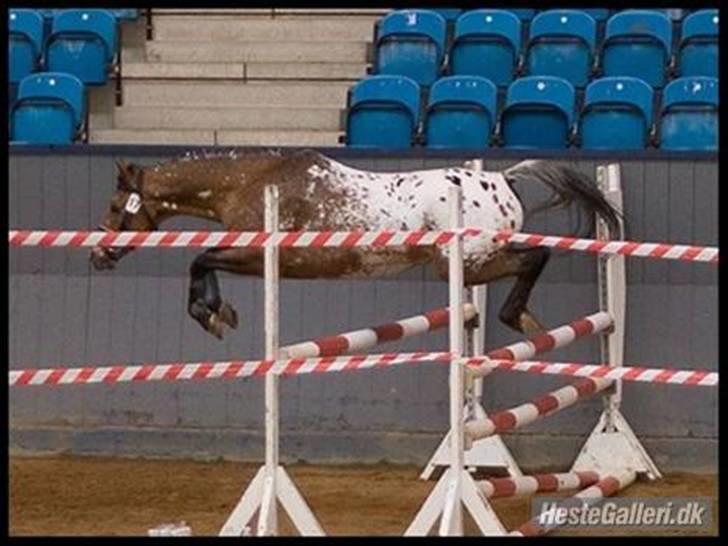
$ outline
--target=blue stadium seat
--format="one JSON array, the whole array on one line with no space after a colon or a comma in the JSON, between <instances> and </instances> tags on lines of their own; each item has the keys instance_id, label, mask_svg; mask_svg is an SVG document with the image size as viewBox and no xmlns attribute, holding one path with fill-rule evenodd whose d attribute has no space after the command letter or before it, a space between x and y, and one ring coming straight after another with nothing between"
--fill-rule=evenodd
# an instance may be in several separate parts
<instances>
[{"instance_id":1,"label":"blue stadium seat","mask_svg":"<svg viewBox=\"0 0 728 546\"><path fill-rule=\"evenodd\" d=\"M690 15L682 22L682 33L679 48L679 68L681 76L699 76L718 77L718 34L719 16L717 8L712 10L701 10Z\"/></svg>"},{"instance_id":2,"label":"blue stadium seat","mask_svg":"<svg viewBox=\"0 0 728 546\"><path fill-rule=\"evenodd\" d=\"M662 87L666 79L666 71L671 55L672 33L672 24L667 16L657 11L643 10L627 10L614 15L607 21L602 61L603 75L608 76L628 76L641 78L654 87Z\"/></svg>"},{"instance_id":3,"label":"blue stadium seat","mask_svg":"<svg viewBox=\"0 0 728 546\"><path fill-rule=\"evenodd\" d=\"M505 107L502 116L502 131L504 146L511 148L563 148L567 147L573 120L575 101L575 88L567 81L560 78L545 76L529 76L514 81L508 89Z\"/></svg>"},{"instance_id":4,"label":"blue stadium seat","mask_svg":"<svg viewBox=\"0 0 728 546\"><path fill-rule=\"evenodd\" d=\"M642 80L629 77L607 77L592 82L586 89L584 105L580 118L579 131L582 149L608 149L613 150L642 149L648 146L652 124L653 92L652 88Z\"/></svg>"},{"instance_id":5,"label":"blue stadium seat","mask_svg":"<svg viewBox=\"0 0 728 546\"><path fill-rule=\"evenodd\" d=\"M391 13L380 22L376 48L376 74L408 76L420 85L430 85L437 79L444 55L446 32L446 22L440 15L428 10L404 10Z\"/></svg>"},{"instance_id":6,"label":"blue stadium seat","mask_svg":"<svg viewBox=\"0 0 728 546\"><path fill-rule=\"evenodd\" d=\"M510 9L506 10L516 15L521 21L530 21L536 15L537 9Z\"/></svg>"},{"instance_id":7,"label":"blue stadium seat","mask_svg":"<svg viewBox=\"0 0 728 546\"><path fill-rule=\"evenodd\" d=\"M16 84L29 74L35 72L38 68L42 51L44 32L44 24L42 16L34 10L22 9L14 9L9 11L8 31L8 76L10 84Z\"/></svg>"},{"instance_id":8,"label":"blue stadium seat","mask_svg":"<svg viewBox=\"0 0 728 546\"><path fill-rule=\"evenodd\" d=\"M447 21L454 21L463 13L463 9L447 8L440 8L438 9L430 8L429 11L432 11L438 14L442 17Z\"/></svg>"},{"instance_id":9,"label":"blue stadium seat","mask_svg":"<svg viewBox=\"0 0 728 546\"><path fill-rule=\"evenodd\" d=\"M83 82L90 85L104 85L108 78L108 66L115 59L117 44L117 21L108 10L94 9L71 9L61 11L54 16L51 33L46 44L46 69L50 71L67 72L75 75Z\"/></svg>"},{"instance_id":10,"label":"blue stadium seat","mask_svg":"<svg viewBox=\"0 0 728 546\"><path fill-rule=\"evenodd\" d=\"M497 114L497 87L485 78L474 76L452 76L436 81L431 88L428 102L426 124L426 144L428 148L482 149L488 147Z\"/></svg>"},{"instance_id":11,"label":"blue stadium seat","mask_svg":"<svg viewBox=\"0 0 728 546\"><path fill-rule=\"evenodd\" d=\"M404 76L395 76L379 75L369 77L360 81L352 88L350 105L347 114L347 145L355 147L398 148L411 148L413 137L419 122L420 102L420 88L415 81Z\"/></svg>"},{"instance_id":12,"label":"blue stadium seat","mask_svg":"<svg viewBox=\"0 0 728 546\"><path fill-rule=\"evenodd\" d=\"M600 22L605 21L609 18L613 11L609 9L582 9L578 11L583 11L592 17L595 21Z\"/></svg>"},{"instance_id":13,"label":"blue stadium seat","mask_svg":"<svg viewBox=\"0 0 728 546\"><path fill-rule=\"evenodd\" d=\"M71 74L45 72L30 75L20 82L17 98L11 110L11 141L39 144L67 144L73 141L85 118L85 89L83 83Z\"/></svg>"},{"instance_id":14,"label":"blue stadium seat","mask_svg":"<svg viewBox=\"0 0 728 546\"><path fill-rule=\"evenodd\" d=\"M526 67L529 75L555 76L565 79L575 86L584 87L589 80L593 64L597 30L595 20L586 13L575 10L549 10L538 14L530 23L530 37L526 55Z\"/></svg>"},{"instance_id":15,"label":"blue stadium seat","mask_svg":"<svg viewBox=\"0 0 728 546\"><path fill-rule=\"evenodd\" d=\"M501 10L473 10L464 14L456 21L453 42L450 50L449 67L452 74L480 76L487 78L498 86L506 86L513 80L517 65L521 42L521 24L519 19L509 11Z\"/></svg>"},{"instance_id":16,"label":"blue stadium seat","mask_svg":"<svg viewBox=\"0 0 728 546\"><path fill-rule=\"evenodd\" d=\"M717 78L701 77L689 77L675 80L665 87L663 95L661 113L661 129L660 148L668 150L697 150L718 151L718 126L719 82Z\"/></svg>"}]
</instances>

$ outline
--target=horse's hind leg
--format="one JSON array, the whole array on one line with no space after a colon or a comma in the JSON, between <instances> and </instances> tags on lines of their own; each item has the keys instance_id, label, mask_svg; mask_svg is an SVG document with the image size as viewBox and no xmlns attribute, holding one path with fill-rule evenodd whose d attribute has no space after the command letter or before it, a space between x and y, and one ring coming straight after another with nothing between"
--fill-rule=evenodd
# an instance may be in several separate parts
<instances>
[{"instance_id":1,"label":"horse's hind leg","mask_svg":"<svg viewBox=\"0 0 728 546\"><path fill-rule=\"evenodd\" d=\"M529 335L545 331L540 323L527 308L528 299L535 284L550 256L550 249L543 247L520 249L508 247L495 254L492 258L478 267L466 267L464 273L465 284L469 286L483 284L506 277L515 276L516 281L499 313L499 319L511 328L522 333ZM447 262L444 258L435 264L442 278L447 278Z\"/></svg>"},{"instance_id":2,"label":"horse's hind leg","mask_svg":"<svg viewBox=\"0 0 728 546\"><path fill-rule=\"evenodd\" d=\"M516 280L510 292L499 313L499 319L507 325L516 330L529 335L544 332L544 328L528 309L527 305L530 295L535 284L550 256L550 249L543 247L537 247L527 249L509 250L515 271Z\"/></svg>"}]
</instances>

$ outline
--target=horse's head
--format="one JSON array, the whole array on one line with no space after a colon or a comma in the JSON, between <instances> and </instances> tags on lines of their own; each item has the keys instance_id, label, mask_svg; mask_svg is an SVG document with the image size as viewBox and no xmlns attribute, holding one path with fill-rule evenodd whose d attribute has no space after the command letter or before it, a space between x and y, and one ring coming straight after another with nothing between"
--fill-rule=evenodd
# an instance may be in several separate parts
<instances>
[{"instance_id":1,"label":"horse's head","mask_svg":"<svg viewBox=\"0 0 728 546\"><path fill-rule=\"evenodd\" d=\"M154 213L145 203L144 188L144 170L137 165L117 162L118 176L116 190L110 202L109 208L104 218L97 228L108 232L129 231L151 231L157 228ZM111 247L96 245L91 252L90 259L97 270L113 269L117 261L130 252L133 247Z\"/></svg>"}]
</instances>

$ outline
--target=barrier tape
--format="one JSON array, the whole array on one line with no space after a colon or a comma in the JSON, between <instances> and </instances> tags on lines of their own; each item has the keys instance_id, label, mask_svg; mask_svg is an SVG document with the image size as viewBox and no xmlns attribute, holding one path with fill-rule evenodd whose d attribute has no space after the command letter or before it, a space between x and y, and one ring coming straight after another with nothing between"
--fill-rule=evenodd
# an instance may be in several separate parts
<instances>
[{"instance_id":1,"label":"barrier tape","mask_svg":"<svg viewBox=\"0 0 728 546\"><path fill-rule=\"evenodd\" d=\"M444 245L451 241L457 232L452 230L440 231L400 231L386 230L370 232L357 231L345 232L322 231L314 232L284 232L162 231L146 232L132 231L116 232L94 231L34 231L15 230L9 232L9 245L19 247L92 247L97 245L113 247L239 247L260 248L268 246L288 247L329 248L415 246ZM460 231L464 237L491 237L496 241L524 244L530 246L543 246L582 252L610 255L621 255L657 259L717 263L719 251L717 247L626 241L605 241L567 237L467 228Z\"/></svg>"},{"instance_id":2,"label":"barrier tape","mask_svg":"<svg viewBox=\"0 0 728 546\"><path fill-rule=\"evenodd\" d=\"M168 381L222 379L233 379L275 373L281 375L293 375L335 372L384 367L429 361L434 362L450 362L453 356L448 352L407 352L299 359L265 360L127 365L71 368L63 367L13 370L9 372L9 385L14 386L55 385L152 381ZM696 386L717 386L719 373L702 370L687 370L634 367L616 367L563 362L492 360L482 356L463 358L464 363L468 366L490 365L495 369L533 373L612 379L641 382Z\"/></svg>"}]
</instances>

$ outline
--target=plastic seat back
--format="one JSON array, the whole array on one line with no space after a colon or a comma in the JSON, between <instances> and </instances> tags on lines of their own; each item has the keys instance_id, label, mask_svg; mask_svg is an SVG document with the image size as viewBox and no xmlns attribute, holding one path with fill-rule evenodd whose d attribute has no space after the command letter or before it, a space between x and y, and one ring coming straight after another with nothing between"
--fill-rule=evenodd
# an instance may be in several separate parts
<instances>
[{"instance_id":1,"label":"plastic seat back","mask_svg":"<svg viewBox=\"0 0 728 546\"><path fill-rule=\"evenodd\" d=\"M359 82L352 88L350 105L347 114L347 145L354 147L387 148L410 148L419 121L420 103L420 88L414 80L401 76L388 76L380 75L367 78Z\"/></svg>"},{"instance_id":2,"label":"plastic seat back","mask_svg":"<svg viewBox=\"0 0 728 546\"><path fill-rule=\"evenodd\" d=\"M581 87L586 85L591 73L597 30L596 20L584 12L575 10L551 10L538 14L531 22L529 43L527 53L527 68L529 75L546 75L564 78L573 85Z\"/></svg>"},{"instance_id":3,"label":"plastic seat back","mask_svg":"<svg viewBox=\"0 0 728 546\"><path fill-rule=\"evenodd\" d=\"M380 23L376 46L377 74L407 76L419 84L429 86L437 79L444 55L446 32L446 23L442 16L430 10L403 10L390 13Z\"/></svg>"},{"instance_id":4,"label":"plastic seat back","mask_svg":"<svg viewBox=\"0 0 728 546\"><path fill-rule=\"evenodd\" d=\"M495 124L496 113L497 87L487 79L475 76L453 76L438 80L431 88L428 102L426 124L426 143L428 148L481 149L488 147L492 130Z\"/></svg>"},{"instance_id":5,"label":"plastic seat back","mask_svg":"<svg viewBox=\"0 0 728 546\"><path fill-rule=\"evenodd\" d=\"M672 81L664 90L661 111L661 125L660 148L670 150L717 151L718 147L719 99L718 79L707 77L689 77Z\"/></svg>"},{"instance_id":6,"label":"plastic seat back","mask_svg":"<svg viewBox=\"0 0 728 546\"><path fill-rule=\"evenodd\" d=\"M607 9L582 9L584 10L579 10L584 12L593 18L597 23L605 21L611 16L613 10Z\"/></svg>"},{"instance_id":7,"label":"plastic seat back","mask_svg":"<svg viewBox=\"0 0 728 546\"><path fill-rule=\"evenodd\" d=\"M509 88L502 117L502 133L505 146L511 148L567 148L574 113L575 99L575 88L567 81L560 78L545 76L532 76L515 80Z\"/></svg>"},{"instance_id":8,"label":"plastic seat back","mask_svg":"<svg viewBox=\"0 0 728 546\"><path fill-rule=\"evenodd\" d=\"M37 70L42 51L44 32L44 24L43 17L34 10L24 9L14 9L9 11L8 18L8 76L10 84L16 84L25 77Z\"/></svg>"},{"instance_id":9,"label":"plastic seat back","mask_svg":"<svg viewBox=\"0 0 728 546\"><path fill-rule=\"evenodd\" d=\"M11 111L11 140L41 144L65 144L73 141L78 130L82 126L85 115L85 89L83 83L73 75L62 73L37 73L27 77L20 82L16 99Z\"/></svg>"},{"instance_id":10,"label":"plastic seat back","mask_svg":"<svg viewBox=\"0 0 728 546\"><path fill-rule=\"evenodd\" d=\"M718 77L718 38L719 14L717 9L711 10L702 10L694 13L685 18L682 24L681 42L679 46L679 68L681 76L699 76Z\"/></svg>"},{"instance_id":11,"label":"plastic seat back","mask_svg":"<svg viewBox=\"0 0 728 546\"><path fill-rule=\"evenodd\" d=\"M450 52L450 69L454 75L468 75L485 77L498 86L506 86L513 80L521 46L521 21L507 10L475 10L463 14L456 22L453 42Z\"/></svg>"},{"instance_id":12,"label":"plastic seat back","mask_svg":"<svg viewBox=\"0 0 728 546\"><path fill-rule=\"evenodd\" d=\"M52 71L66 72L76 75L82 82L92 85L103 85L108 80L108 66L113 60L116 54L117 40L117 22L112 13L107 10L97 9L72 9L61 11L54 16L51 33L46 46L46 67Z\"/></svg>"},{"instance_id":13,"label":"plastic seat back","mask_svg":"<svg viewBox=\"0 0 728 546\"><path fill-rule=\"evenodd\" d=\"M603 46L602 66L604 76L629 76L644 79L651 87L661 88L666 80L666 70L671 56L672 34L672 24L669 18L661 12L649 10L629 10L615 14L609 19L606 26L605 40Z\"/></svg>"},{"instance_id":14,"label":"plastic seat back","mask_svg":"<svg viewBox=\"0 0 728 546\"><path fill-rule=\"evenodd\" d=\"M532 20L536 14L537 10L535 9L511 9L507 10L512 13L517 17L518 17L520 21L527 22Z\"/></svg>"},{"instance_id":15,"label":"plastic seat back","mask_svg":"<svg viewBox=\"0 0 728 546\"><path fill-rule=\"evenodd\" d=\"M652 125L653 89L642 80L628 77L609 77L594 81L586 89L584 105L580 118L579 129L582 148L590 149L631 150L645 148L648 144Z\"/></svg>"}]
</instances>

